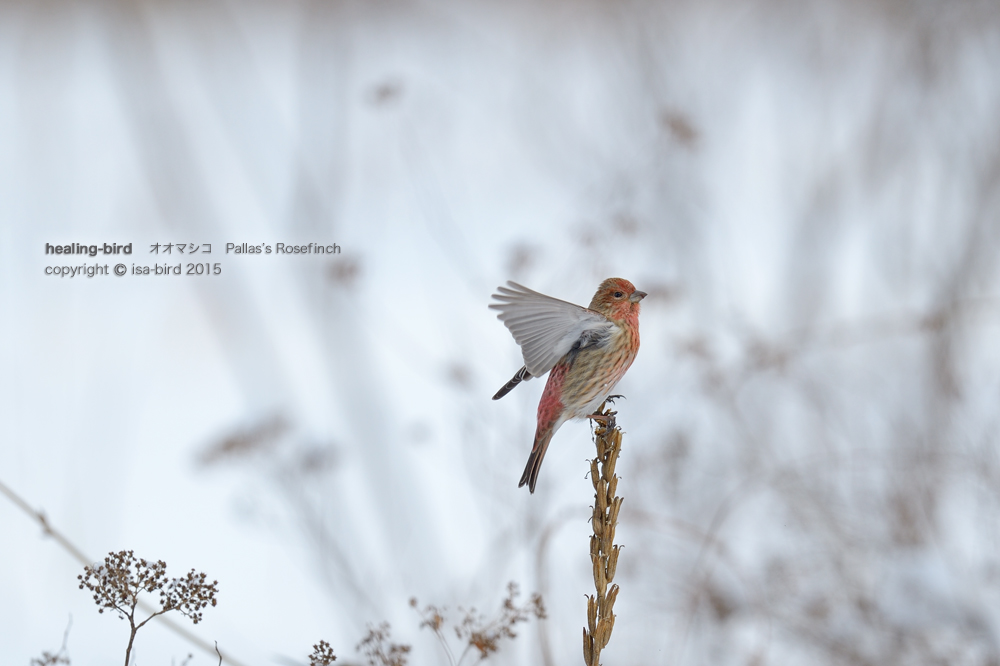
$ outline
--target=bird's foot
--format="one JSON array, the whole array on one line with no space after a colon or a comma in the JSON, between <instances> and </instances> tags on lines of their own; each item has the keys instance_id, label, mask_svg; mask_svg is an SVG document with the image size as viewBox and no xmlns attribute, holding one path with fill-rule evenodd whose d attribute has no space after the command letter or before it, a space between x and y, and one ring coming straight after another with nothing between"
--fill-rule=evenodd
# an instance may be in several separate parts
<instances>
[{"instance_id":1,"label":"bird's foot","mask_svg":"<svg viewBox=\"0 0 1000 666\"><path fill-rule=\"evenodd\" d=\"M606 397L605 401L613 404L616 399L626 399L625 396L618 394L614 395L613 395Z\"/></svg>"}]
</instances>

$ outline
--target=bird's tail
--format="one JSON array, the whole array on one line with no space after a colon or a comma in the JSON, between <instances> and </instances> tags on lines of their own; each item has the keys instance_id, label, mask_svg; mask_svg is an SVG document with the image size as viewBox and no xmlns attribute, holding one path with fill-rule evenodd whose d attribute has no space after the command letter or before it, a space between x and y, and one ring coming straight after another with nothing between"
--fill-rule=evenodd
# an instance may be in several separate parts
<instances>
[{"instance_id":1,"label":"bird's tail","mask_svg":"<svg viewBox=\"0 0 1000 666\"><path fill-rule=\"evenodd\" d=\"M494 400L498 400L503 397L519 384L521 382L532 378L532 375L527 370L524 365L521 369L516 372L512 379L495 394L492 399Z\"/></svg>"},{"instance_id":2,"label":"bird's tail","mask_svg":"<svg viewBox=\"0 0 1000 666\"><path fill-rule=\"evenodd\" d=\"M548 446L555 432L555 428L550 426L543 431L536 432L535 440L520 481L518 487L521 487L527 484L531 493L534 492L542 462Z\"/></svg>"}]
</instances>

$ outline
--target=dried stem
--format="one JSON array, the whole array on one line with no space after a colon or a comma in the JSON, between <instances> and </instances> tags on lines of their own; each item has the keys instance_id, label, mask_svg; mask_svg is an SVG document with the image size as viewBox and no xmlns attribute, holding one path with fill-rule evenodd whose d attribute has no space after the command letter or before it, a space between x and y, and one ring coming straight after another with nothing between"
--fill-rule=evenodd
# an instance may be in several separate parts
<instances>
[{"instance_id":1,"label":"dried stem","mask_svg":"<svg viewBox=\"0 0 1000 666\"><path fill-rule=\"evenodd\" d=\"M592 525L594 533L590 540L590 553L592 559L596 596L589 596L587 604L588 626L583 629L583 651L586 666L600 666L600 653L608 645L616 618L612 611L619 589L618 585L612 584L621 547L613 544L615 530L622 501L616 494L618 478L615 474L615 467L621 448L622 434L615 421L616 412L602 406L598 413L601 417L595 430L596 458L591 461L591 477L595 491L595 503L593 509Z\"/></svg>"}]
</instances>

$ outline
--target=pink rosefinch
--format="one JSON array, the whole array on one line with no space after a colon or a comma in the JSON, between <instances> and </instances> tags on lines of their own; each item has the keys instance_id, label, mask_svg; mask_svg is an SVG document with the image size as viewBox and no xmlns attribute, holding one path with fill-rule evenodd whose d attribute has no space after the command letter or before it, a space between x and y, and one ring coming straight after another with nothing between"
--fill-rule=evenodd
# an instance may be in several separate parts
<instances>
[{"instance_id":1,"label":"pink rosefinch","mask_svg":"<svg viewBox=\"0 0 1000 666\"><path fill-rule=\"evenodd\" d=\"M610 278L601 283L588 309L538 293L513 282L499 288L493 297L497 302L488 307L501 311L498 318L506 325L521 348L525 364L492 399L499 400L521 382L551 371L538 407L536 432L532 449L519 484L534 492L540 467L551 438L565 421L572 418L588 418L604 402L635 359L639 348L638 318L641 301L646 295L626 279Z\"/></svg>"}]
</instances>

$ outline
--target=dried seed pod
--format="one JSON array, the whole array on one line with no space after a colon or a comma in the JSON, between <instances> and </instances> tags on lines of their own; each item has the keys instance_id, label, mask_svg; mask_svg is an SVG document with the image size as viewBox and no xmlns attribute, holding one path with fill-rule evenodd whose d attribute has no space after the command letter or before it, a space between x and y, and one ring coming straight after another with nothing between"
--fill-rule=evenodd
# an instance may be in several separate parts
<instances>
[{"instance_id":1,"label":"dried seed pod","mask_svg":"<svg viewBox=\"0 0 1000 666\"><path fill-rule=\"evenodd\" d=\"M606 530L605 536L602 540L602 547L601 551L603 560L607 563L608 553L610 553L613 547L614 531L614 526L609 526Z\"/></svg>"},{"instance_id":2,"label":"dried seed pod","mask_svg":"<svg viewBox=\"0 0 1000 666\"><path fill-rule=\"evenodd\" d=\"M616 570L617 564L621 546L613 546L608 557L607 566L607 581L613 581Z\"/></svg>"},{"instance_id":3,"label":"dried seed pod","mask_svg":"<svg viewBox=\"0 0 1000 666\"><path fill-rule=\"evenodd\" d=\"M618 524L618 516L621 505L623 498L617 496L611 506L611 512L610 519L608 522L609 525L614 526Z\"/></svg>"},{"instance_id":4,"label":"dried seed pod","mask_svg":"<svg viewBox=\"0 0 1000 666\"><path fill-rule=\"evenodd\" d=\"M601 620L598 625L598 631L594 638L598 649L602 649L606 646L611 634L611 622L607 620Z\"/></svg>"},{"instance_id":5,"label":"dried seed pod","mask_svg":"<svg viewBox=\"0 0 1000 666\"><path fill-rule=\"evenodd\" d=\"M607 583L604 574L603 558L599 557L593 560L593 574L595 585L599 594L603 594L606 588Z\"/></svg>"},{"instance_id":6,"label":"dried seed pod","mask_svg":"<svg viewBox=\"0 0 1000 666\"><path fill-rule=\"evenodd\" d=\"M603 476L606 480L610 480L614 475L615 468L617 460L617 456L613 449L612 455L608 457L608 459L604 465Z\"/></svg>"},{"instance_id":7,"label":"dried seed pod","mask_svg":"<svg viewBox=\"0 0 1000 666\"><path fill-rule=\"evenodd\" d=\"M611 586L606 598L604 606L602 610L602 617L608 617L613 616L612 610L619 591L619 586L615 584Z\"/></svg>"},{"instance_id":8,"label":"dried seed pod","mask_svg":"<svg viewBox=\"0 0 1000 666\"><path fill-rule=\"evenodd\" d=\"M615 617L612 613L606 620L602 620L601 624L604 631L601 636L600 649L606 647L610 639L613 629Z\"/></svg>"}]
</instances>

